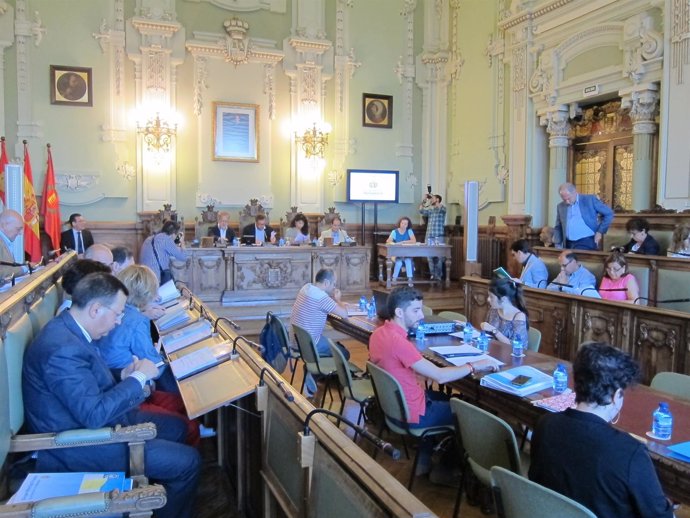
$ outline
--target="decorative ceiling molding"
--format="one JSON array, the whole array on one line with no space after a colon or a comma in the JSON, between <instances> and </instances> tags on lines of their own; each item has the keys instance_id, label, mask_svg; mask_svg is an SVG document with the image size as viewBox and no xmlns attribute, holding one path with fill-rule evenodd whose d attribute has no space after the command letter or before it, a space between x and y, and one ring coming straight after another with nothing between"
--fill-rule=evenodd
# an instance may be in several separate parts
<instances>
[{"instance_id":1,"label":"decorative ceiling molding","mask_svg":"<svg viewBox=\"0 0 690 518\"><path fill-rule=\"evenodd\" d=\"M251 12L261 10L267 10L271 12L283 14L287 13L287 0L184 0L190 3L209 3L219 8L237 12Z\"/></svg>"}]
</instances>

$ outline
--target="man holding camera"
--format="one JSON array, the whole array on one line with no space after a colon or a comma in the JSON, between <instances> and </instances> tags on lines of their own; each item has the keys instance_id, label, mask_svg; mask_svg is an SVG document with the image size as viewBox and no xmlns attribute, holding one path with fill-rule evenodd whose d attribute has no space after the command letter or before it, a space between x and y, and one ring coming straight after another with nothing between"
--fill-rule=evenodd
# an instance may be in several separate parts
<instances>
[{"instance_id":1,"label":"man holding camera","mask_svg":"<svg viewBox=\"0 0 690 518\"><path fill-rule=\"evenodd\" d=\"M419 207L419 213L428 218L427 223L425 239L428 245L431 238L433 244L436 238L444 239L445 231L446 208L442 203L442 197L438 194L430 194L431 189L428 185L429 194L428 192ZM441 258L437 257L430 257L428 260L432 280L443 280L443 264Z\"/></svg>"}]
</instances>

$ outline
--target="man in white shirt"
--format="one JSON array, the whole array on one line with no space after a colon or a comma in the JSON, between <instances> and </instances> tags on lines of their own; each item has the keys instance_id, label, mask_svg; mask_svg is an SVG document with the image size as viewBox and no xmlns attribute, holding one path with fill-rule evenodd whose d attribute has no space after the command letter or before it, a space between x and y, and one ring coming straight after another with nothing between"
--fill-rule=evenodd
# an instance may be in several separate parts
<instances>
[{"instance_id":1,"label":"man in white shirt","mask_svg":"<svg viewBox=\"0 0 690 518\"><path fill-rule=\"evenodd\" d=\"M24 221L20 213L10 209L6 209L0 215L0 262L7 263L15 263L15 259L11 251L12 244L16 238L24 229ZM24 266L14 266L11 264L0 264L0 277L8 277L14 275L21 275L28 272L28 268Z\"/></svg>"}]
</instances>

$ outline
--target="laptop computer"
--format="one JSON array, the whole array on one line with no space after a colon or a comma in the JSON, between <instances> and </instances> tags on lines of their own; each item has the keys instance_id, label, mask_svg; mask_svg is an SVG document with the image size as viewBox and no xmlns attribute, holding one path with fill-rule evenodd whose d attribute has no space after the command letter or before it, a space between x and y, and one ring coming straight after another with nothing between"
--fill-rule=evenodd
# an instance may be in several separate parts
<instances>
[{"instance_id":1,"label":"laptop computer","mask_svg":"<svg viewBox=\"0 0 690 518\"><path fill-rule=\"evenodd\" d=\"M424 322L426 326L426 334L448 334L455 331L455 323L454 321L442 318L435 315L424 317ZM388 295L385 291L377 290L373 290L373 294L376 305L377 312L377 316L382 319L388 319L389 317L387 305ZM408 330L408 334L414 334L414 330Z\"/></svg>"}]
</instances>

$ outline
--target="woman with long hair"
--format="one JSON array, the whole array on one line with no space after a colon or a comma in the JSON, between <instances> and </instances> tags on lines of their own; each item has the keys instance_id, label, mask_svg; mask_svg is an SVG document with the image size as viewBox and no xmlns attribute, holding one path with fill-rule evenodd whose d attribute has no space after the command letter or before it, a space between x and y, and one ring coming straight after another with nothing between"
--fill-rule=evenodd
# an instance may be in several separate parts
<instances>
[{"instance_id":1,"label":"woman with long hair","mask_svg":"<svg viewBox=\"0 0 690 518\"><path fill-rule=\"evenodd\" d=\"M416 238L412 229L412 224L409 217L404 216L399 219L396 228L393 229L386 242L391 244L395 243L398 244L407 243L411 244L416 243ZM405 262L406 272L409 281L411 281L413 277L413 267L411 258L404 258L396 257L395 260L394 270L392 275L394 280L398 278L402 265L403 261Z\"/></svg>"},{"instance_id":2,"label":"woman with long hair","mask_svg":"<svg viewBox=\"0 0 690 518\"><path fill-rule=\"evenodd\" d=\"M628 270L628 264L624 255L619 252L614 252L605 259L604 266L604 275L601 281L599 292L602 299L621 301L631 303L635 303L639 296L639 286L636 278Z\"/></svg>"},{"instance_id":3,"label":"woman with long hair","mask_svg":"<svg viewBox=\"0 0 690 518\"><path fill-rule=\"evenodd\" d=\"M510 344L513 338L519 338L524 344L528 344L528 332L529 326L528 313L524 299L522 286L518 283L511 279L505 279L493 278L489 285L488 301L491 307L487 316L487 321L480 324L483 330L494 334L495 338L503 343Z\"/></svg>"},{"instance_id":4,"label":"woman with long hair","mask_svg":"<svg viewBox=\"0 0 690 518\"><path fill-rule=\"evenodd\" d=\"M680 224L675 227L673 232L671 244L667 252L668 257L686 258L690 258L690 225L684 224Z\"/></svg>"},{"instance_id":5,"label":"woman with long hair","mask_svg":"<svg viewBox=\"0 0 690 518\"><path fill-rule=\"evenodd\" d=\"M287 229L285 238L290 241L290 244L295 245L308 244L310 243L309 228L307 217L302 213L297 213L293 218L288 229Z\"/></svg>"}]
</instances>

